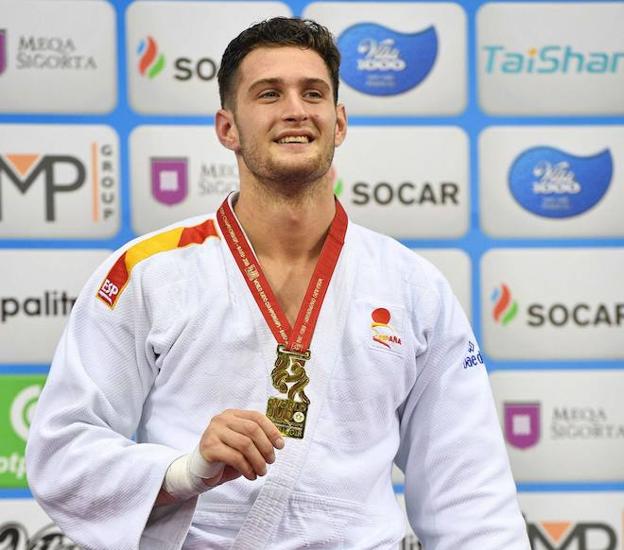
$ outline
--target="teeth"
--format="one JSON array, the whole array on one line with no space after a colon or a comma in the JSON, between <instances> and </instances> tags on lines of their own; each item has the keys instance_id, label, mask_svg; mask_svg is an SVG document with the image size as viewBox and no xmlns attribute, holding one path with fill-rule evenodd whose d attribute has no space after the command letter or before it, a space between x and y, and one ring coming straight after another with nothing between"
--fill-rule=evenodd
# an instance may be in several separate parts
<instances>
[{"instance_id":1,"label":"teeth","mask_svg":"<svg viewBox=\"0 0 624 550\"><path fill-rule=\"evenodd\" d=\"M309 138L306 136L288 136L279 140L278 143L282 144L289 143L309 143Z\"/></svg>"}]
</instances>

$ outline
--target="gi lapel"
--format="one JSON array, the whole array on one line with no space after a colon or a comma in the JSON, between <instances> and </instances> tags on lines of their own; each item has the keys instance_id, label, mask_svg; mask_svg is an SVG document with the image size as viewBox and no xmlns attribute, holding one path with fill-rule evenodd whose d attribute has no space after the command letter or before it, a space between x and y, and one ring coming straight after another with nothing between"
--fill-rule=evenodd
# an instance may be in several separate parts
<instances>
[{"instance_id":1,"label":"gi lapel","mask_svg":"<svg viewBox=\"0 0 624 550\"><path fill-rule=\"evenodd\" d=\"M324 405L332 373L341 354L340 345L351 302L350 298L354 283L354 274L349 243L349 231L348 229L345 244L332 284L332 294L334 298L323 305L330 311L322 311L314 340L324 348L310 362L310 375L315 387L315 405L309 412L305 436L302 440L288 439L285 448L277 453L277 460L270 468L263 485L232 546L235 550L258 550L267 547L277 529L308 454L308 449L314 437L320 414ZM326 362L326 369L315 368L315 364Z\"/></svg>"}]
</instances>

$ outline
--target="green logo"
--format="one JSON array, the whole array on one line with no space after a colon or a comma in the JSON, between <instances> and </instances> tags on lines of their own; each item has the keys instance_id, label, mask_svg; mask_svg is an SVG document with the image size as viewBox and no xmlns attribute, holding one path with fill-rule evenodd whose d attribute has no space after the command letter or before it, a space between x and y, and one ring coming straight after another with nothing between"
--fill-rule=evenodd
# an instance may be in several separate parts
<instances>
[{"instance_id":1,"label":"green logo","mask_svg":"<svg viewBox=\"0 0 624 550\"><path fill-rule=\"evenodd\" d=\"M45 381L45 375L8 376L0 376L0 488L27 488L24 453L30 426L39 396Z\"/></svg>"},{"instance_id":2,"label":"green logo","mask_svg":"<svg viewBox=\"0 0 624 550\"><path fill-rule=\"evenodd\" d=\"M344 189L343 179L338 179L335 184L334 189L334 194L338 197L340 197Z\"/></svg>"}]
</instances>

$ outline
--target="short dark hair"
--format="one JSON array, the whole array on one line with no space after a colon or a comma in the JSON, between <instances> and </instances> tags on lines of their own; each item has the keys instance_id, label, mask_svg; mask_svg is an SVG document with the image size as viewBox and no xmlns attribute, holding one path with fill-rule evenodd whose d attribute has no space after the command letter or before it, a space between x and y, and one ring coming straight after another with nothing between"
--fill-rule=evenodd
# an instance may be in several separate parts
<instances>
[{"instance_id":1,"label":"short dark hair","mask_svg":"<svg viewBox=\"0 0 624 550\"><path fill-rule=\"evenodd\" d=\"M327 66L333 88L334 100L337 104L338 97L340 54L335 43L334 38L327 28L311 20L297 18L275 17L253 25L242 32L229 43L223 55L217 77L218 81L221 106L224 107L232 99L234 84L239 66L245 56L255 49L261 47L278 47L293 46L312 50L318 53Z\"/></svg>"}]
</instances>

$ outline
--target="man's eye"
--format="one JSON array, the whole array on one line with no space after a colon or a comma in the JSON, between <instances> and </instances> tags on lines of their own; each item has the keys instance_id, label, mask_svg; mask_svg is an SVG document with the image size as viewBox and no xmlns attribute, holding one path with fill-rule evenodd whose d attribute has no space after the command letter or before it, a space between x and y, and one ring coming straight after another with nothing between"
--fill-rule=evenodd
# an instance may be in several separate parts
<instances>
[{"instance_id":1,"label":"man's eye","mask_svg":"<svg viewBox=\"0 0 624 550\"><path fill-rule=\"evenodd\" d=\"M266 90L268 91L261 92L259 96L259 97L264 99L265 98L269 99L277 97L278 95L277 91L273 90Z\"/></svg>"},{"instance_id":2,"label":"man's eye","mask_svg":"<svg viewBox=\"0 0 624 550\"><path fill-rule=\"evenodd\" d=\"M304 95L313 99L320 99L323 97L322 93L316 90L307 90Z\"/></svg>"}]
</instances>

